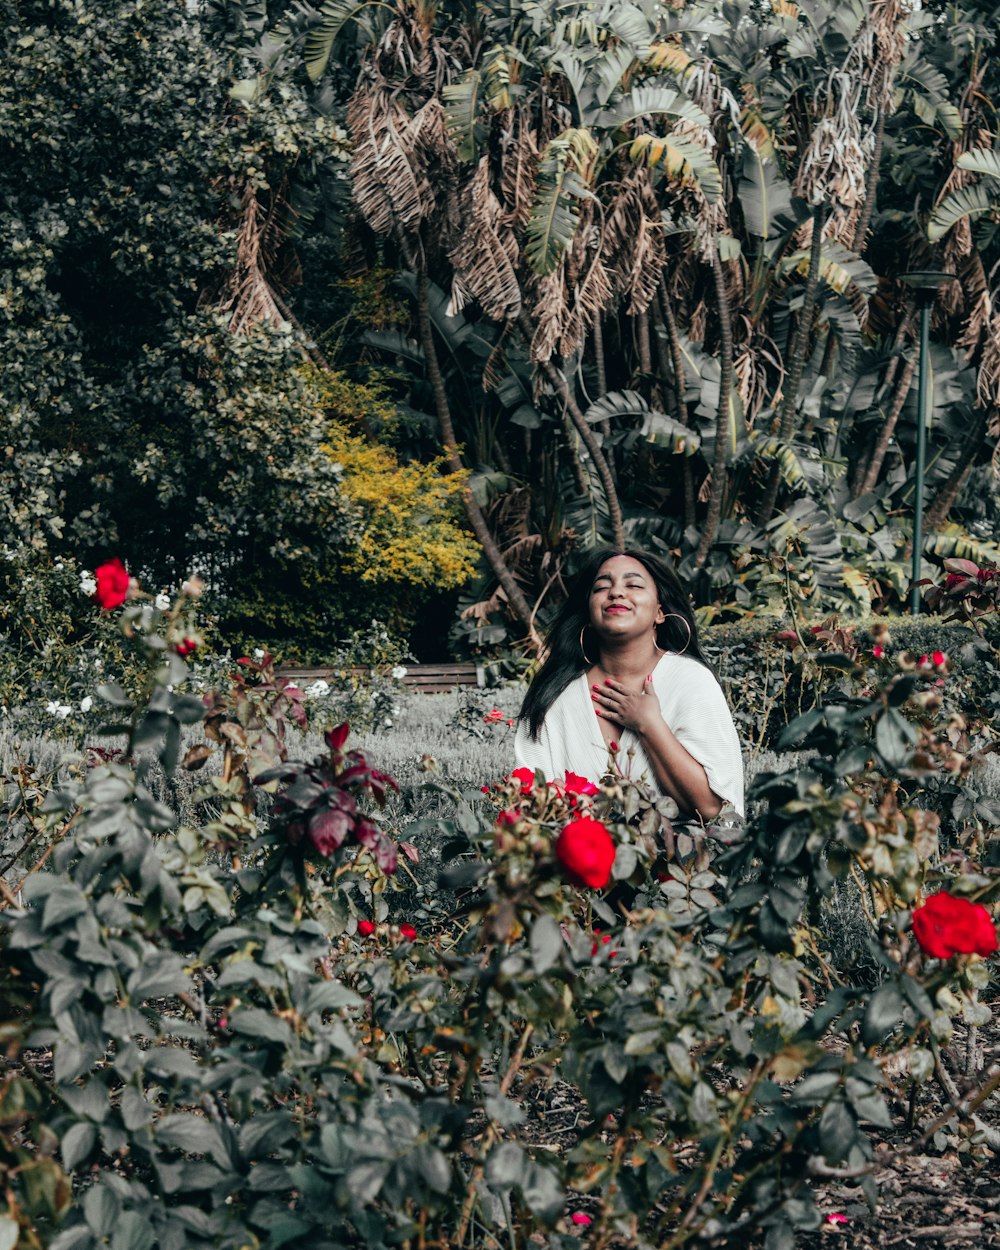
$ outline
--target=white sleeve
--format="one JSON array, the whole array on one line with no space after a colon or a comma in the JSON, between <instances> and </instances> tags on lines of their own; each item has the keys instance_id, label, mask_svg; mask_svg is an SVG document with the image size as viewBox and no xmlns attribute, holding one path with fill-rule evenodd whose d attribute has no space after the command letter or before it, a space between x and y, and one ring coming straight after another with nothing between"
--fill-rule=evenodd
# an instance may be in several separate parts
<instances>
[{"instance_id":1,"label":"white sleeve","mask_svg":"<svg viewBox=\"0 0 1000 1250\"><path fill-rule=\"evenodd\" d=\"M691 668L687 674L686 689L676 723L670 726L680 743L704 768L712 791L722 800L732 806L740 816L744 816L744 774L742 753L735 725L723 691L713 675L700 664Z\"/></svg>"}]
</instances>

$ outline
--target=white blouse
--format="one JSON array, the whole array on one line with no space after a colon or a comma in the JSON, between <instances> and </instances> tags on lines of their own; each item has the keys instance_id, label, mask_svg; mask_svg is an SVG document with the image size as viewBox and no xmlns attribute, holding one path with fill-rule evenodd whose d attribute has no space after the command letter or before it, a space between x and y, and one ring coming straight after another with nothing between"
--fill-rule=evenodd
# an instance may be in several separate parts
<instances>
[{"instance_id":1,"label":"white blouse","mask_svg":"<svg viewBox=\"0 0 1000 1250\"><path fill-rule=\"evenodd\" d=\"M659 699L663 718L682 746L704 767L711 790L742 817L744 813L744 782L742 754L734 722L721 687L709 669L689 656L667 653L661 656L652 674L654 691ZM591 698L587 671L583 672L560 694L548 710L537 741L529 739L527 722L518 723L514 747L516 766L540 770L548 780L560 781L569 770L597 783L609 770L609 754ZM632 777L657 786L655 772L643 748L641 738L631 730L624 730L619 741L618 768ZM634 751L630 766L628 752Z\"/></svg>"}]
</instances>

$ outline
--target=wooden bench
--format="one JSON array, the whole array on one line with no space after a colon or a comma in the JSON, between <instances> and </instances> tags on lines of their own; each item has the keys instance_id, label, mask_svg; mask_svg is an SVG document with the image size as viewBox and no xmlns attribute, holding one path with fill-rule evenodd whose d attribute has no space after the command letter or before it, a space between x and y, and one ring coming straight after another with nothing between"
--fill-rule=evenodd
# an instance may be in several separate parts
<instances>
[{"instance_id":1,"label":"wooden bench","mask_svg":"<svg viewBox=\"0 0 1000 1250\"><path fill-rule=\"evenodd\" d=\"M483 667L470 662L435 664L418 664L406 666L406 673L401 682L402 686L420 693L441 693L457 688L477 688L485 686L485 673ZM334 670L328 667L314 667L306 668L290 666L278 669L279 675L293 680L298 684L329 679ZM354 670L360 675L369 671L362 668Z\"/></svg>"}]
</instances>

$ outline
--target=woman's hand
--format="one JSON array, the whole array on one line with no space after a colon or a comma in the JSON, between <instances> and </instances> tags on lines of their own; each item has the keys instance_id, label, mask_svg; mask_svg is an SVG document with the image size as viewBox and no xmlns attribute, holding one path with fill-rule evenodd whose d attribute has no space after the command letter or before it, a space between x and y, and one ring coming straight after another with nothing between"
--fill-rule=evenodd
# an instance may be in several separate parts
<instances>
[{"instance_id":1,"label":"woman's hand","mask_svg":"<svg viewBox=\"0 0 1000 1250\"><path fill-rule=\"evenodd\" d=\"M631 691L619 682L608 678L602 685L592 684L591 694L597 714L625 728L632 729L641 737L657 726L664 723L658 699L653 691L651 677L647 677L640 692Z\"/></svg>"}]
</instances>

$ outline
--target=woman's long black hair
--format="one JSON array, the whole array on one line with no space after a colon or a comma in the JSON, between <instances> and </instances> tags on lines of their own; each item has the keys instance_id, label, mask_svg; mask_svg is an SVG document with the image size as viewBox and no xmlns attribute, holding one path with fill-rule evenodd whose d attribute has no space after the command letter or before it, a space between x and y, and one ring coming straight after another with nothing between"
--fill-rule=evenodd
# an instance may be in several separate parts
<instances>
[{"instance_id":1,"label":"woman's long black hair","mask_svg":"<svg viewBox=\"0 0 1000 1250\"><path fill-rule=\"evenodd\" d=\"M666 651L683 652L709 667L699 645L694 617L688 598L676 574L662 558L638 549L617 549L608 547L595 550L572 582L566 600L560 608L547 634L548 656L529 687L520 712L520 719L527 722L530 738L537 740L546 714L557 698L576 677L590 666L583 654L580 643L581 629L590 624L589 597L598 571L604 562L616 556L627 556L639 562L653 579L663 613L680 615L690 628L690 637L683 623L674 618L668 619L657 627L657 644Z\"/></svg>"}]
</instances>

